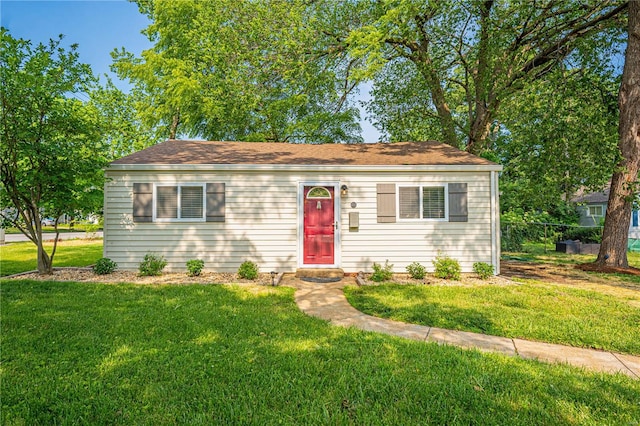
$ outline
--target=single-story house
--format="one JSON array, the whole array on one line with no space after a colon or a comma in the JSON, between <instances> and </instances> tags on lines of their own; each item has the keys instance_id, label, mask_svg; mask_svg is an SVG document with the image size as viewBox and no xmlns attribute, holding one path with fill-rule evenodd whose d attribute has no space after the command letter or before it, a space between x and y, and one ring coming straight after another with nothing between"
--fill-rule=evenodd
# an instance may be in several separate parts
<instances>
[{"instance_id":1,"label":"single-story house","mask_svg":"<svg viewBox=\"0 0 640 426\"><path fill-rule=\"evenodd\" d=\"M169 271L181 271L189 259L203 259L206 269L219 272L235 272L246 259L256 262L262 271L292 272L305 268L340 268L346 272L371 271L373 262L394 264L394 272L404 272L407 265L418 262L433 271L432 261L440 254L459 260L463 272L471 272L473 262L487 262L499 273L500 256L498 175L502 166L438 142L379 143L373 144L314 144L264 143L170 140L112 162L106 170L104 213L104 256L114 260L121 269L136 269L146 253L152 252L166 256Z\"/></svg>"},{"instance_id":2,"label":"single-story house","mask_svg":"<svg viewBox=\"0 0 640 426\"><path fill-rule=\"evenodd\" d=\"M609 196L609 186L601 191L582 193L573 198L572 201L578 204L577 209L580 215L579 221L579 225L584 226L601 226L604 222ZM629 226L629 238L636 239L640 239L640 221L639 211L634 208L632 214Z\"/></svg>"}]
</instances>

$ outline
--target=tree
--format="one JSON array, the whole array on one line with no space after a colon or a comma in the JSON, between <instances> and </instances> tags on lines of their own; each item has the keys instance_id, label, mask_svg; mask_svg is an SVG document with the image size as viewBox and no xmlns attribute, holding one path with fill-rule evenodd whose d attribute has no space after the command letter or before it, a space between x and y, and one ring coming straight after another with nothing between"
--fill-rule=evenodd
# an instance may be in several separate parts
<instances>
[{"instance_id":1,"label":"tree","mask_svg":"<svg viewBox=\"0 0 640 426\"><path fill-rule=\"evenodd\" d=\"M141 111L145 125L163 129L164 137L174 138L180 135L222 140L318 142L359 141L358 110L349 104L349 96L356 86L349 81L350 60L343 50L330 52L318 36L322 29L312 13L316 5L312 2L275 0L259 2L231 0L166 2L139 0L139 9L153 21L145 32L155 44L138 58L122 50L114 52L114 69L121 78L129 78L144 97L146 108Z\"/></svg>"},{"instance_id":2,"label":"tree","mask_svg":"<svg viewBox=\"0 0 640 426\"><path fill-rule=\"evenodd\" d=\"M56 220L56 233L53 248L49 254L44 248L41 222L43 217L50 216L55 218L87 209L93 211L102 203L103 167L105 163L100 142L98 114L95 109L74 97L88 92L95 80L88 65L79 62L76 44L65 50L61 45L62 36L57 40L33 47L30 41L13 38L6 29L1 28L0 66L1 137L0 154L0 207L3 217L14 225L37 246L37 263L39 273L51 273L56 250L58 233Z\"/></svg>"},{"instance_id":3,"label":"tree","mask_svg":"<svg viewBox=\"0 0 640 426\"><path fill-rule=\"evenodd\" d=\"M125 93L119 90L108 77L104 87L96 87L90 94L90 105L95 108L99 115L100 127L100 133L103 144L107 150L104 154L107 159L111 161L143 149L160 142L159 129L148 128L141 122L139 109L144 111L143 96L134 90L129 93Z\"/></svg>"},{"instance_id":4,"label":"tree","mask_svg":"<svg viewBox=\"0 0 640 426\"><path fill-rule=\"evenodd\" d=\"M386 65L375 77L375 82L370 92L373 100L366 104L367 111L375 121L374 125L386 139L392 142L406 141L441 140L442 134L439 119L430 102L424 102L430 97L430 93L422 78L415 70L412 64L406 61L396 61Z\"/></svg>"},{"instance_id":5,"label":"tree","mask_svg":"<svg viewBox=\"0 0 640 426\"><path fill-rule=\"evenodd\" d=\"M639 188L638 183L638 173L640 169L640 2L632 0L629 4L628 38L621 84L618 97L620 114L619 123L619 141L618 146L622 157L613 173L604 226L602 243L596 262L601 267L611 266L615 267L628 268L627 250L628 230L633 202Z\"/></svg>"},{"instance_id":6,"label":"tree","mask_svg":"<svg viewBox=\"0 0 640 426\"><path fill-rule=\"evenodd\" d=\"M501 206L503 211L520 208L526 211L543 210L560 219L565 206L579 189L601 190L610 180L613 168L618 160L617 136L618 118L617 100L619 80L611 70L573 69L559 69L549 72L545 79L533 82L513 97L503 103L501 118L501 130L491 147L505 168L501 176Z\"/></svg>"},{"instance_id":7,"label":"tree","mask_svg":"<svg viewBox=\"0 0 640 426\"><path fill-rule=\"evenodd\" d=\"M359 72L360 78L372 78L376 81L375 95L384 93L386 97L376 97L370 109L378 113L375 118L384 130L407 129L394 123L404 116L396 113L399 105L408 107L412 113L419 113L430 121L437 120L440 140L473 153L480 153L487 149L490 134L500 116L499 111L505 101L535 81L542 79L561 62L595 50L602 52L616 42L621 30L618 22L628 3L611 1L585 2L575 0L530 2L498 2L490 0L472 2L444 1L400 0L390 4L379 2L348 2L366 22L341 40L356 57L363 58L366 66ZM390 80L398 76L399 69L414 90L420 99L394 87ZM390 103L393 107L388 114L384 107ZM418 129L425 124L417 122ZM432 130L425 134L431 136Z\"/></svg>"}]
</instances>

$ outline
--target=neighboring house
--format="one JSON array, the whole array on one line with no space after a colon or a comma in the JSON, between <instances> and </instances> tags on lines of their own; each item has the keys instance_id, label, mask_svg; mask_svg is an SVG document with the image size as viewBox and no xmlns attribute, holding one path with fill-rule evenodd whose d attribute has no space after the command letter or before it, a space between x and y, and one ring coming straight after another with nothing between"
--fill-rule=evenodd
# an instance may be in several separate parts
<instances>
[{"instance_id":1,"label":"neighboring house","mask_svg":"<svg viewBox=\"0 0 640 426\"><path fill-rule=\"evenodd\" d=\"M579 222L579 226L601 226L604 220L609 193L608 187L606 190L595 192L583 193L573 198L572 201L577 203L577 210L580 215Z\"/></svg>"},{"instance_id":2,"label":"neighboring house","mask_svg":"<svg viewBox=\"0 0 640 426\"><path fill-rule=\"evenodd\" d=\"M104 214L104 256L112 259L123 269L136 269L147 252L162 254L168 261L168 270L184 270L186 261L197 258L204 260L207 270L235 272L243 261L254 260L263 271L292 272L299 268L341 268L346 272L371 271L373 262L394 264L394 272L404 272L407 265L418 261L432 271L432 262L440 253L460 261L463 271L470 272L474 262L490 262L499 273L499 221L498 176L501 166L444 144L434 142L359 144L302 144L190 141L171 140L112 162L106 171Z\"/></svg>"},{"instance_id":3,"label":"neighboring house","mask_svg":"<svg viewBox=\"0 0 640 426\"><path fill-rule=\"evenodd\" d=\"M580 215L579 225L584 226L600 226L603 224L609 196L609 187L601 191L581 194L575 197L572 201L578 204L577 208ZM640 219L638 210L633 209L629 227L629 238L640 239Z\"/></svg>"}]
</instances>

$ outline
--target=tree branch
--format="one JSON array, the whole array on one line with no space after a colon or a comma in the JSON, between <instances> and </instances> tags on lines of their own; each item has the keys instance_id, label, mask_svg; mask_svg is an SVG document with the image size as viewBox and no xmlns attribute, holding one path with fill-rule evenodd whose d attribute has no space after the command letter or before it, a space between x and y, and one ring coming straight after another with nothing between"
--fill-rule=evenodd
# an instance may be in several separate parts
<instances>
[{"instance_id":1,"label":"tree branch","mask_svg":"<svg viewBox=\"0 0 640 426\"><path fill-rule=\"evenodd\" d=\"M535 76L539 76L548 71L549 63L557 60L567 55L569 51L566 47L576 39L583 36L600 29L600 25L604 23L608 20L618 15L628 7L628 3L625 3L591 21L587 22L571 31L561 39L549 46L522 66L520 73L514 76L512 80L521 78L540 67L543 71L537 72Z\"/></svg>"}]
</instances>

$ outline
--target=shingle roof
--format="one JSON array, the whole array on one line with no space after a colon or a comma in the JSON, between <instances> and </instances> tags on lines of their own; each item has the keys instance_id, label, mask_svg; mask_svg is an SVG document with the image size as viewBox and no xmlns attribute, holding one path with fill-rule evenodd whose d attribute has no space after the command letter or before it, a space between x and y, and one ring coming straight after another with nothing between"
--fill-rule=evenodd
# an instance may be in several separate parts
<instances>
[{"instance_id":1,"label":"shingle roof","mask_svg":"<svg viewBox=\"0 0 640 426\"><path fill-rule=\"evenodd\" d=\"M251 142L225 142L170 140L114 161L114 165L133 165L213 164L310 165L496 165L489 161L439 142L410 142L363 144L302 144Z\"/></svg>"},{"instance_id":2,"label":"shingle roof","mask_svg":"<svg viewBox=\"0 0 640 426\"><path fill-rule=\"evenodd\" d=\"M577 203L594 204L604 204L608 202L609 195L610 189L606 187L604 190L595 192L585 193L580 194L573 198L572 201Z\"/></svg>"}]
</instances>

